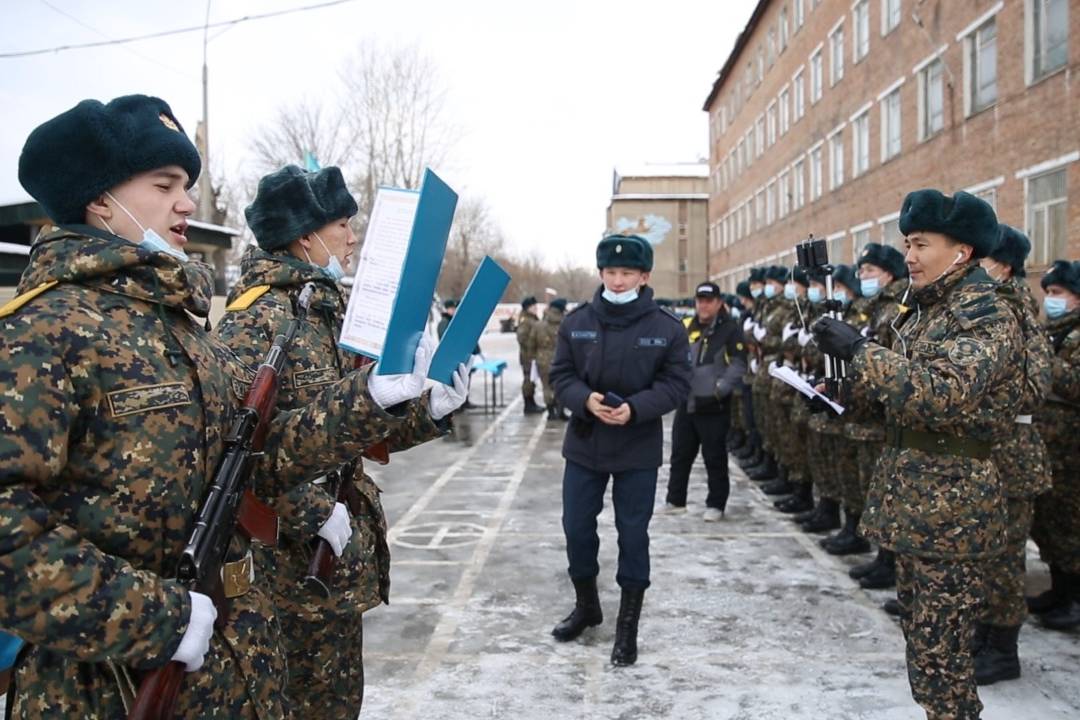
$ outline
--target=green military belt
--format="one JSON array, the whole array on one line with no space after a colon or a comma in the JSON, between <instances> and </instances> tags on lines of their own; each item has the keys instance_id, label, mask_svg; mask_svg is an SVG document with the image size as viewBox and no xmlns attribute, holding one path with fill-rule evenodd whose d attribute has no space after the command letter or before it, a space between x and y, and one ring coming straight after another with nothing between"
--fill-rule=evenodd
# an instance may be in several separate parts
<instances>
[{"instance_id":1,"label":"green military belt","mask_svg":"<svg viewBox=\"0 0 1080 720\"><path fill-rule=\"evenodd\" d=\"M986 460L990 458L992 447L989 443L972 438L954 436L942 433L924 432L898 426L886 426L886 445L900 449L915 449L930 453L942 454Z\"/></svg>"}]
</instances>

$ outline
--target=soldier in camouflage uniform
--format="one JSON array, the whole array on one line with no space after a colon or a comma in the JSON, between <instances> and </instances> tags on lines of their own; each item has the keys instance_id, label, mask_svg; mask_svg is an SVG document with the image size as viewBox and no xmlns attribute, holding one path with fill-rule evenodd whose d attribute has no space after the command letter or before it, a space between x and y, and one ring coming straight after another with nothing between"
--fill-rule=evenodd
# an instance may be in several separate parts
<instances>
[{"instance_id":1,"label":"soldier in camouflage uniform","mask_svg":"<svg viewBox=\"0 0 1080 720\"><path fill-rule=\"evenodd\" d=\"M846 450L855 456L855 475L845 480L845 527L839 535L826 542L825 551L838 555L866 552L871 548L858 531L857 526L865 505L869 484L882 451L885 434L881 409L865 396L858 385L853 384L844 431ZM908 288L907 271L902 254L893 247L869 242L860 254L858 265L861 292L864 298L862 327L865 334L884 347L890 347L895 333L892 326L898 315L901 298ZM869 562L856 565L848 574L865 588L886 588L895 584L895 565L893 553L880 547L876 557Z\"/></svg>"},{"instance_id":2,"label":"soldier in camouflage uniform","mask_svg":"<svg viewBox=\"0 0 1080 720\"><path fill-rule=\"evenodd\" d=\"M779 478L781 470L777 457L780 449L783 419L780 409L772 403L771 396L774 381L768 373L769 366L781 360L783 332L795 315L794 306L783 298L784 286L789 280L789 270L779 266L772 266L766 270L763 290L764 306L746 339L756 345L758 358L752 386L753 403L757 417L761 419L760 431L762 435L763 459L759 465L747 469L747 474L750 479L758 481L771 481Z\"/></svg>"},{"instance_id":3,"label":"soldier in camouflage uniform","mask_svg":"<svg viewBox=\"0 0 1080 720\"><path fill-rule=\"evenodd\" d=\"M743 469L754 467L763 461L764 455L762 447L763 420L760 414L760 407L755 408L753 401L753 386L756 369L760 363L760 349L753 337L752 331L755 324L764 314L765 300L763 293L765 268L753 268L746 283L746 290L749 294L749 312L742 320L743 333L749 350L747 372L744 376L740 401L743 421L748 430L748 442L746 447L735 453L737 461Z\"/></svg>"},{"instance_id":4,"label":"soldier in camouflage uniform","mask_svg":"<svg viewBox=\"0 0 1080 720\"><path fill-rule=\"evenodd\" d=\"M1036 500L1032 536L1039 547L1041 559L1050 566L1052 585L1050 590L1028 601L1029 610L1038 614L1042 623L1053 629L1067 629L1080 625L1080 475L1075 467L1080 453L1080 385L1080 263L1058 260L1040 280L1046 295L1043 302L1047 318L1046 327L1054 354L1051 367L1052 384L1045 403L1035 418L1037 428L1049 451L1053 488Z\"/></svg>"},{"instance_id":5,"label":"soldier in camouflage uniform","mask_svg":"<svg viewBox=\"0 0 1080 720\"><path fill-rule=\"evenodd\" d=\"M1051 353L1049 342L1037 319L1038 307L1024 278L1024 267L1031 245L1026 235L1002 223L996 248L981 264L1010 300L1023 335L1024 359L1024 399L1011 436L994 448L993 460L1003 481L1006 498L1006 552L987 560L985 568L985 607L976 630L974 645L976 680L980 686L1020 677L1017 638L1027 614L1024 595L1026 563L1026 545L1032 523L1034 498L1050 489L1050 475L1046 448L1031 419L1038 414L1049 389Z\"/></svg>"},{"instance_id":6,"label":"soldier in camouflage uniform","mask_svg":"<svg viewBox=\"0 0 1080 720\"><path fill-rule=\"evenodd\" d=\"M534 297L528 296L521 302L521 310L516 330L516 335L519 347L519 360L523 371L522 391L524 402L524 415L544 413L542 408L535 403L535 384L532 378L532 370L533 364L536 360L535 354L530 354L529 338L538 320L534 311L537 301Z\"/></svg>"},{"instance_id":7,"label":"soldier in camouflage uniform","mask_svg":"<svg viewBox=\"0 0 1080 720\"><path fill-rule=\"evenodd\" d=\"M729 434L728 450L730 454L736 457L751 448L751 431L747 423L747 415L748 410L743 401L743 387L741 381L739 385L733 392L731 396L731 428ZM753 301L750 291L749 282L744 280L738 284L735 295L731 297L730 307L732 316L741 327L744 322L752 313Z\"/></svg>"},{"instance_id":8,"label":"soldier in camouflage uniform","mask_svg":"<svg viewBox=\"0 0 1080 720\"><path fill-rule=\"evenodd\" d=\"M557 404L554 389L549 379L549 375L556 348L559 328L565 313L567 302L565 298L557 298L551 302L545 311L542 319L533 326L527 345L527 352L535 357L543 387L544 400L549 420L565 420L563 409Z\"/></svg>"},{"instance_id":9,"label":"soldier in camouflage uniform","mask_svg":"<svg viewBox=\"0 0 1080 720\"><path fill-rule=\"evenodd\" d=\"M282 519L278 548L261 547L256 555L259 567L265 568L281 628L288 669L287 711L296 718L354 718L360 712L364 691L362 614L388 600L390 560L386 521L377 484L365 473L361 458L355 457L347 464L276 497L272 505ZM347 220L358 210L339 169L331 166L311 174L291 164L262 178L255 199L244 213L258 244L243 256L241 279L231 293L227 311L215 333L254 372L261 361L260 348L291 316L301 289L309 282L316 286L307 320L299 328L281 376L278 408L289 409L307 405L352 370L355 357L337 347L347 304L336 282L348 266L356 240ZM385 439L389 451L404 450L449 431L449 413L461 403L447 402L447 387L437 383L431 391L401 408L407 419ZM326 598L305 584L314 541L321 536L333 544L338 517L346 540L333 548L338 557ZM467 369L460 367L460 401L464 399ZM261 476L255 481L259 487L267 480Z\"/></svg>"},{"instance_id":10,"label":"soldier in camouflage uniform","mask_svg":"<svg viewBox=\"0 0 1080 720\"><path fill-rule=\"evenodd\" d=\"M104 105L89 99L32 131L18 165L21 183L59 226L37 237L16 299L0 310L0 459L0 625L31 645L18 663L8 709L14 718L123 718L142 674L173 660L187 665L175 713L184 718L283 718L282 680L285 670L269 595L260 587L264 576L252 564L248 541L236 532L223 575L231 609L220 630L212 630L216 612L209 598L171 579L223 450L223 437L252 372L204 327L213 289L211 269L184 256L186 219L195 208L186 192L200 172L200 158L164 100L130 95ZM367 371L358 371L326 387L313 404L275 414L256 465L266 478L262 492L277 494L338 465L401 426L405 419L382 410L371 396Z\"/></svg>"},{"instance_id":11,"label":"soldier in camouflage uniform","mask_svg":"<svg viewBox=\"0 0 1080 720\"><path fill-rule=\"evenodd\" d=\"M1024 350L1015 312L977 261L994 249L998 224L991 206L964 191L948 198L935 190L920 190L906 196L898 223L906 239L913 292L900 321L896 351L869 341L856 328L825 317L813 326L821 349L851 361L852 381L863 384L873 400L884 404L887 427L885 449L872 480L862 524L866 536L896 553L897 583L912 696L925 709L929 720L971 720L979 717L982 707L978 697L971 651L972 631L981 596L982 562L1004 551L1006 518L1002 481L991 458L992 446L1012 434L1023 395L1024 377L1014 371L1023 364Z\"/></svg>"}]
</instances>

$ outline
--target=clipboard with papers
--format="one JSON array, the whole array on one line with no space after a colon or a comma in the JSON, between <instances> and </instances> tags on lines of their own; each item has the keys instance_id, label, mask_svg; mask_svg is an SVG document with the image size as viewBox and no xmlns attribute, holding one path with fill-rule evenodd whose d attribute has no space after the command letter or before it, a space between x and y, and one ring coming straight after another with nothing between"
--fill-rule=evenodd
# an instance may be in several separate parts
<instances>
[{"instance_id":1,"label":"clipboard with papers","mask_svg":"<svg viewBox=\"0 0 1080 720\"><path fill-rule=\"evenodd\" d=\"M846 409L824 394L818 391L805 380L794 370L785 366L773 364L768 370L770 376L778 379L797 390L806 396L812 398L817 397L827 404L838 415L842 415Z\"/></svg>"}]
</instances>

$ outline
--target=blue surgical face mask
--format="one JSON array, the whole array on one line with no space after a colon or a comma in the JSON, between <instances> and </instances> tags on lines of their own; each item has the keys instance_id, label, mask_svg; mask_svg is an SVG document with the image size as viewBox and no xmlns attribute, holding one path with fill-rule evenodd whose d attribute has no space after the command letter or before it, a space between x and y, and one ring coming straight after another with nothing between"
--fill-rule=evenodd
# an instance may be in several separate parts
<instances>
[{"instance_id":1,"label":"blue surgical face mask","mask_svg":"<svg viewBox=\"0 0 1080 720\"><path fill-rule=\"evenodd\" d=\"M833 295L834 300L846 306L850 301L845 290L834 290Z\"/></svg>"},{"instance_id":2,"label":"blue surgical face mask","mask_svg":"<svg viewBox=\"0 0 1080 720\"><path fill-rule=\"evenodd\" d=\"M610 303L618 305L626 304L632 302L638 298L638 287L629 290L617 293L606 288L602 293L602 297Z\"/></svg>"},{"instance_id":3,"label":"blue surgical face mask","mask_svg":"<svg viewBox=\"0 0 1080 720\"><path fill-rule=\"evenodd\" d=\"M784 287L784 297L789 300L795 300L797 296L796 287L794 283L787 283Z\"/></svg>"},{"instance_id":4,"label":"blue surgical face mask","mask_svg":"<svg viewBox=\"0 0 1080 720\"><path fill-rule=\"evenodd\" d=\"M317 238L329 257L327 265L323 266L316 265L329 277L337 283L344 277L345 272L337 257L329 251L324 242L318 234L319 233L311 232ZM308 262L313 264L310 257L308 254ZM304 254L307 255L306 249Z\"/></svg>"},{"instance_id":5,"label":"blue surgical face mask","mask_svg":"<svg viewBox=\"0 0 1080 720\"><path fill-rule=\"evenodd\" d=\"M755 299L761 296L763 292L763 289L759 287L760 288L754 288L750 290L751 297Z\"/></svg>"},{"instance_id":6,"label":"blue surgical face mask","mask_svg":"<svg viewBox=\"0 0 1080 720\"><path fill-rule=\"evenodd\" d=\"M173 247L152 229L143 227L141 223L110 193L106 191L106 195L142 230L143 236L139 245L153 252L162 252L174 257L182 262L186 262L190 259L183 250ZM102 221L110 233L116 234L104 219Z\"/></svg>"},{"instance_id":7,"label":"blue surgical face mask","mask_svg":"<svg viewBox=\"0 0 1080 720\"><path fill-rule=\"evenodd\" d=\"M815 303L819 303L823 298L823 292L820 287L813 286L808 288L807 295L810 302Z\"/></svg>"},{"instance_id":8,"label":"blue surgical face mask","mask_svg":"<svg viewBox=\"0 0 1080 720\"><path fill-rule=\"evenodd\" d=\"M1047 296L1044 299L1043 304L1045 312L1048 318L1054 319L1063 316L1067 311L1067 304L1065 298Z\"/></svg>"},{"instance_id":9,"label":"blue surgical face mask","mask_svg":"<svg viewBox=\"0 0 1080 720\"><path fill-rule=\"evenodd\" d=\"M766 298L772 298L776 296L777 292L776 287L771 284L766 284L764 287L764 294Z\"/></svg>"},{"instance_id":10,"label":"blue surgical face mask","mask_svg":"<svg viewBox=\"0 0 1080 720\"><path fill-rule=\"evenodd\" d=\"M872 297L878 293L879 289L879 279L876 277L863 279L860 282L862 294L865 297Z\"/></svg>"}]
</instances>

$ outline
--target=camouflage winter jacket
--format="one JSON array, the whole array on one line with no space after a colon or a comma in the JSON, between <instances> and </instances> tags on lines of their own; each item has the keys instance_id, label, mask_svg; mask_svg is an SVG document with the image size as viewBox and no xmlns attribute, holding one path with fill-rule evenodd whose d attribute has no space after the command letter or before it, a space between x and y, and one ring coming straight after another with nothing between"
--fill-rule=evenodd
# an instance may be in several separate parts
<instances>
[{"instance_id":1,"label":"camouflage winter jacket","mask_svg":"<svg viewBox=\"0 0 1080 720\"><path fill-rule=\"evenodd\" d=\"M854 304L859 308L857 327L874 342L886 348L892 348L897 335L892 326L900 312L901 302L909 285L907 278L893 281L872 298L859 298ZM863 392L864 388L859 383L850 383L846 406L844 432L848 439L864 442L881 442L884 438L884 418L881 407L875 403Z\"/></svg>"},{"instance_id":2,"label":"camouflage winter jacket","mask_svg":"<svg viewBox=\"0 0 1080 720\"><path fill-rule=\"evenodd\" d=\"M37 239L19 288L20 294L54 281L58 283L0 320L0 620L0 625L32 645L16 672L12 711L15 718L116 718L125 715L124 696L142 671L164 665L175 653L189 621L189 592L171 578L222 450L222 439L238 401L234 388L250 380L249 368L204 329L212 291L210 268L195 262L184 263L83 225L67 230L52 230ZM184 676L177 712L179 717L281 717L282 661L270 602L258 571L250 591L233 599L225 629L215 631L202 669ZM326 387L312 406L276 413L259 462L264 492L278 494L308 478L327 471L403 424L379 409L366 389L366 372L358 372ZM229 560L242 559L248 546L236 536ZM268 340L260 339L259 353L268 349Z\"/></svg>"},{"instance_id":3,"label":"camouflage winter jacket","mask_svg":"<svg viewBox=\"0 0 1080 720\"><path fill-rule=\"evenodd\" d=\"M230 294L230 306L214 333L254 372L262 360L261 349L288 323L303 285L312 281L316 287L308 315L295 337L281 379L278 406L283 409L299 408L313 401L324 388L335 383L353 369L354 357L337 346L346 305L337 286L319 269L286 253L272 255L256 247L243 257L241 278ZM386 520L379 497L381 492L357 458L352 481L358 492L358 507L349 507L354 532L335 568L329 601L321 599L304 586L314 540L334 508L333 487L314 474L304 483L279 496L271 503L282 522L278 549L264 548L255 556L269 577L276 609L310 620L322 619L328 622L345 622L388 599L390 562ZM385 438L390 451L405 449L444 434L430 418L425 397L407 404L406 419ZM278 483L260 475L255 480L257 487ZM248 292L247 301L236 301Z\"/></svg>"},{"instance_id":4,"label":"camouflage winter jacket","mask_svg":"<svg viewBox=\"0 0 1080 720\"><path fill-rule=\"evenodd\" d=\"M519 357L520 363L525 370L526 376L530 371L531 364L535 359L535 353L530 346L530 337L533 329L539 321L531 309L521 311L516 331L516 335L519 347Z\"/></svg>"},{"instance_id":5,"label":"camouflage winter jacket","mask_svg":"<svg viewBox=\"0 0 1080 720\"><path fill-rule=\"evenodd\" d=\"M554 358L559 328L565 314L556 308L548 307L544 313L543 319L535 323L532 328L528 345L528 350L536 360L539 367L544 368L549 368Z\"/></svg>"},{"instance_id":6,"label":"camouflage winter jacket","mask_svg":"<svg viewBox=\"0 0 1080 720\"><path fill-rule=\"evenodd\" d=\"M1036 416L1036 425L1057 465L1073 466L1080 455L1080 365L1080 307L1059 318L1047 321L1046 325L1054 355L1051 366L1051 386L1046 402Z\"/></svg>"},{"instance_id":7,"label":"camouflage winter jacket","mask_svg":"<svg viewBox=\"0 0 1080 720\"><path fill-rule=\"evenodd\" d=\"M1024 395L1024 375L1016 372L1024 357L1022 338L1015 315L988 275L976 263L959 268L912 295L908 311L897 323L901 338L892 350L867 342L857 352L851 364L854 381L866 384L872 400L884 404L887 430L886 445L870 485L862 525L868 539L898 552L937 558L980 558L1001 552L1005 535L1005 507L1002 480L985 449L1011 435ZM939 443L951 449L930 451L911 446L917 441L919 432L937 448ZM902 448L889 440L889 431L906 433Z\"/></svg>"},{"instance_id":8,"label":"camouflage winter jacket","mask_svg":"<svg viewBox=\"0 0 1080 720\"><path fill-rule=\"evenodd\" d=\"M1013 498L1030 498L1047 491L1051 486L1051 477L1046 447L1033 421L1034 417L1039 415L1050 386L1052 353L1048 337L1037 319L1038 309L1027 283L1023 279L1011 278L1003 283L999 291L1009 302L1021 330L1024 354L1023 367L1023 400L1011 434L994 448L993 459L1004 484L1006 496Z\"/></svg>"}]
</instances>

